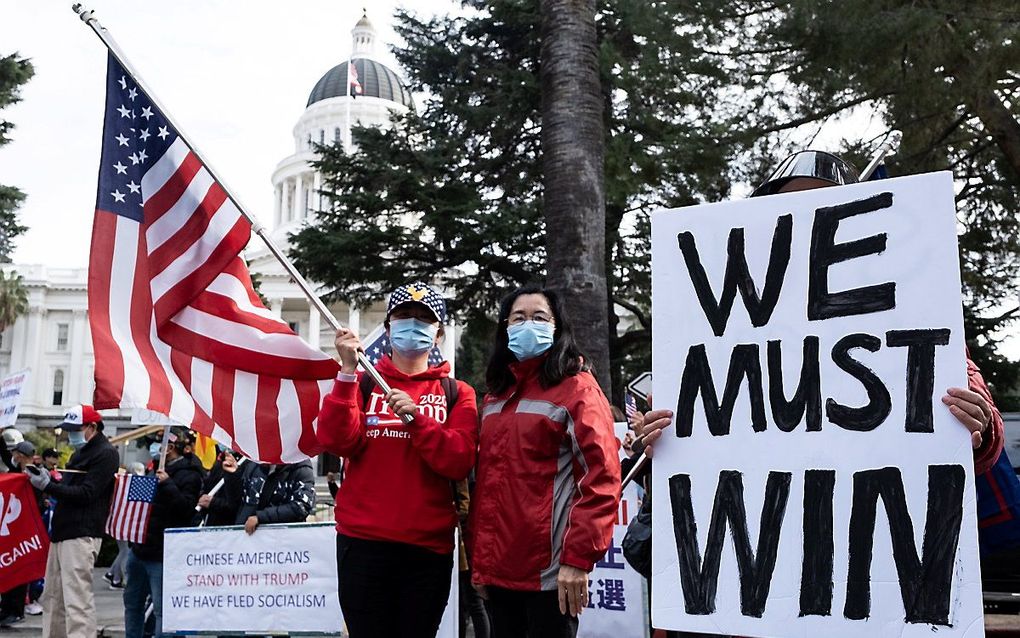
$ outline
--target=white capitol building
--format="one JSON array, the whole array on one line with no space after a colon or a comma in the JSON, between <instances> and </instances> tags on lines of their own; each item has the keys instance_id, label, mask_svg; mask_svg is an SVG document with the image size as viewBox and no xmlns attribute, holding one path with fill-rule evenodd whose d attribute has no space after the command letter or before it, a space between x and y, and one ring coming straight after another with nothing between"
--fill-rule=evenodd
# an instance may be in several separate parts
<instances>
[{"instance_id":1,"label":"white capitol building","mask_svg":"<svg viewBox=\"0 0 1020 638\"><path fill-rule=\"evenodd\" d=\"M94 356L87 315L87 268L52 268L42 264L8 264L2 268L19 272L28 291L29 311L0 334L0 377L25 369L30 371L29 384L23 396L17 427L22 429L55 427L59 422L67 405L92 402ZM363 126L388 126L392 113L403 114L413 107L410 91L394 71L374 59L376 33L366 16L361 18L352 31L352 60L363 91L355 99L348 97L347 58L326 72L311 90L305 110L293 128L294 153L280 161L271 177L275 192L271 237L279 246L286 247L288 236L299 228L322 204L319 197L320 176L311 169L312 143L341 142L350 145L348 122ZM271 310L290 324L301 337L333 355L333 333L257 236L252 241L245 255ZM384 317L384 303L360 309L337 303L330 308L342 323L357 330L363 338L379 326ZM103 411L109 430L131 428L132 411ZM455 329L448 325L443 355L453 362Z\"/></svg>"}]
</instances>

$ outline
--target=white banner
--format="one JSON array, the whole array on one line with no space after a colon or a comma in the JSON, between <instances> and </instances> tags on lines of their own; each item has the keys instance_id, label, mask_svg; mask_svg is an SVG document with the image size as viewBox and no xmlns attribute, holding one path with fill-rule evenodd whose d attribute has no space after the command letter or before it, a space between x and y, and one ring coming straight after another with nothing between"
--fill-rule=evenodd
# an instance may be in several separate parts
<instances>
[{"instance_id":1,"label":"white banner","mask_svg":"<svg viewBox=\"0 0 1020 638\"><path fill-rule=\"evenodd\" d=\"M15 425L19 414L22 397L30 377L30 370L26 369L7 375L0 383L0 428L10 427Z\"/></svg>"},{"instance_id":2,"label":"white banner","mask_svg":"<svg viewBox=\"0 0 1020 638\"><path fill-rule=\"evenodd\" d=\"M589 576L589 603L579 619L578 636L582 638L645 638L648 624L644 592L644 578L625 561L621 547L628 523L637 514L640 504L637 484L633 481L622 494L612 540L610 547L603 559L598 562ZM622 444L628 430L627 423L614 423L617 438ZM627 456L621 445L620 452L622 458Z\"/></svg>"},{"instance_id":3,"label":"white banner","mask_svg":"<svg viewBox=\"0 0 1020 638\"><path fill-rule=\"evenodd\" d=\"M337 596L336 533L334 523L304 523L287 525L261 525L251 537L240 527L212 527L169 529L165 532L163 585L163 633L282 632L346 635ZM450 597L436 638L458 638L458 566L454 559Z\"/></svg>"},{"instance_id":4,"label":"white banner","mask_svg":"<svg viewBox=\"0 0 1020 638\"><path fill-rule=\"evenodd\" d=\"M250 537L240 527L167 529L165 534L163 586L163 631L184 634L202 632L312 632L320 634L340 634L341 616L337 594L336 533L331 522L287 525L263 525Z\"/></svg>"},{"instance_id":5,"label":"white banner","mask_svg":"<svg viewBox=\"0 0 1020 638\"><path fill-rule=\"evenodd\" d=\"M979 636L983 634L981 590L977 548L973 462L969 433L939 400L948 387L967 387L953 184L950 173L937 173L658 212L652 218L653 292L653 381L655 407L676 410L675 424L657 446L653 470L653 625L661 628L749 636L815 637L884 636Z\"/></svg>"}]
</instances>

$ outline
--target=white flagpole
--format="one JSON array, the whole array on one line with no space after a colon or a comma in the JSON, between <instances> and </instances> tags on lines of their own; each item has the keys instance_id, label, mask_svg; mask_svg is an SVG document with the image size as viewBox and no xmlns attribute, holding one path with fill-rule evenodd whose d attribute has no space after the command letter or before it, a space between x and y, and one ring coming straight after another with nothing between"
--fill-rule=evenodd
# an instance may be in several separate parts
<instances>
[{"instance_id":1,"label":"white flagpole","mask_svg":"<svg viewBox=\"0 0 1020 638\"><path fill-rule=\"evenodd\" d=\"M212 178L221 185L227 196L252 226L252 230L262 239L271 253L277 259L323 317L336 330L340 330L343 326L322 301L290 260L270 238L265 227L255 219L239 201L233 192L191 141L177 122L173 120L169 112L158 100L130 63L107 29L101 25L95 17L93 11L85 9L79 2L71 7L82 21L92 29L141 90L145 93L154 106L162 112L165 118L204 166ZM358 352L358 363L385 394L392 389L363 352ZM413 415L403 415L402 419L406 423L413 421Z\"/></svg>"},{"instance_id":2,"label":"white flagpole","mask_svg":"<svg viewBox=\"0 0 1020 638\"><path fill-rule=\"evenodd\" d=\"M345 137L345 146L344 150L347 155L351 154L353 145L351 120L352 84L351 71L353 67L352 57L348 58L348 67L346 71L347 81L347 85L346 89L347 93L345 123L346 132Z\"/></svg>"}]
</instances>

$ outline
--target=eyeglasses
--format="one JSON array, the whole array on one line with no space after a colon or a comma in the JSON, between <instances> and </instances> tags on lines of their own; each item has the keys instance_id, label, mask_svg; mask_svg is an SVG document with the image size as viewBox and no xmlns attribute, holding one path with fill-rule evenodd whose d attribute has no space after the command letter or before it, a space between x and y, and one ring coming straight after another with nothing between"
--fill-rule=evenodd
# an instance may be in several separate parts
<instances>
[{"instance_id":1,"label":"eyeglasses","mask_svg":"<svg viewBox=\"0 0 1020 638\"><path fill-rule=\"evenodd\" d=\"M539 324L550 324L554 323L553 317L543 312L536 312L529 317L522 313L516 313L512 315L506 320L509 325L518 325L529 320Z\"/></svg>"}]
</instances>

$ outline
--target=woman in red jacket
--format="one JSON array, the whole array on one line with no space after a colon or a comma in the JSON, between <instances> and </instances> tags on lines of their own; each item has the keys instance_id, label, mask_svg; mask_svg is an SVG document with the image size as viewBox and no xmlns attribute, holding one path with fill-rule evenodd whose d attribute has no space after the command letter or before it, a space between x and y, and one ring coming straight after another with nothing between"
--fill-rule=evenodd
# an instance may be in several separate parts
<instances>
[{"instance_id":1,"label":"woman in red jacket","mask_svg":"<svg viewBox=\"0 0 1020 638\"><path fill-rule=\"evenodd\" d=\"M429 353L442 337L446 311L442 297L423 282L399 287L390 297L385 324L393 355L382 357L375 367L393 389L387 394L356 370L360 342L354 333L342 328L335 337L342 367L331 394L325 397L318 421L317 437L326 449L345 459L345 473L336 498L337 546L340 603L350 638L432 638L436 634L450 591L457 517L451 481L463 480L474 466L477 442L477 410L472 387L449 378L449 363L429 367ZM413 421L405 425L400 416L413 415Z\"/></svg>"},{"instance_id":2,"label":"woman in red jacket","mask_svg":"<svg viewBox=\"0 0 1020 638\"><path fill-rule=\"evenodd\" d=\"M555 291L526 286L510 294L501 304L495 346L486 372L488 392L483 403L477 481L470 515L474 554L473 580L489 601L494 638L515 637L576 636L578 615L588 604L588 574L608 548L619 501L620 465L609 405L573 339L570 327Z\"/></svg>"}]
</instances>

